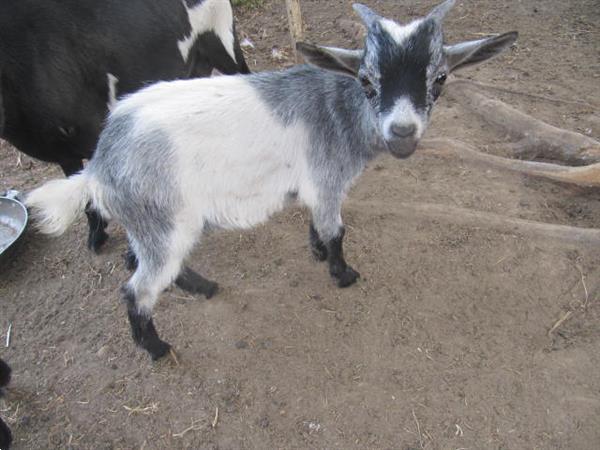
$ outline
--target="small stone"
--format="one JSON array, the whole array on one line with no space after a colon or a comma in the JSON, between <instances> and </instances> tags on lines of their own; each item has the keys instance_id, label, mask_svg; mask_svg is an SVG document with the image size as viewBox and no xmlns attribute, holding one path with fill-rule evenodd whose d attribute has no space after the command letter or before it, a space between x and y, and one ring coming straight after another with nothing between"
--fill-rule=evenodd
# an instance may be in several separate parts
<instances>
[{"instance_id":1,"label":"small stone","mask_svg":"<svg viewBox=\"0 0 600 450\"><path fill-rule=\"evenodd\" d=\"M235 343L235 347L238 349L244 349L248 348L248 343L244 340L240 340Z\"/></svg>"},{"instance_id":2,"label":"small stone","mask_svg":"<svg viewBox=\"0 0 600 450\"><path fill-rule=\"evenodd\" d=\"M27 415L20 417L19 424L21 426L27 426L29 425L31 421L31 417Z\"/></svg>"},{"instance_id":3,"label":"small stone","mask_svg":"<svg viewBox=\"0 0 600 450\"><path fill-rule=\"evenodd\" d=\"M269 427L270 423L268 417L264 416L259 421L258 425L262 428L264 429Z\"/></svg>"}]
</instances>

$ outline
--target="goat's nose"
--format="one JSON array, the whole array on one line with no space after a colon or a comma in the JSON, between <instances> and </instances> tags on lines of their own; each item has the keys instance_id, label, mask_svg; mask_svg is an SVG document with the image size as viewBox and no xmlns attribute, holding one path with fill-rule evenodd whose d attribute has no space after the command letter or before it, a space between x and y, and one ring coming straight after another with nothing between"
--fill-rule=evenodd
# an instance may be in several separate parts
<instances>
[{"instance_id":1,"label":"goat's nose","mask_svg":"<svg viewBox=\"0 0 600 450\"><path fill-rule=\"evenodd\" d=\"M392 124L391 130L394 136L400 138L406 138L411 137L415 134L416 128L415 124Z\"/></svg>"}]
</instances>

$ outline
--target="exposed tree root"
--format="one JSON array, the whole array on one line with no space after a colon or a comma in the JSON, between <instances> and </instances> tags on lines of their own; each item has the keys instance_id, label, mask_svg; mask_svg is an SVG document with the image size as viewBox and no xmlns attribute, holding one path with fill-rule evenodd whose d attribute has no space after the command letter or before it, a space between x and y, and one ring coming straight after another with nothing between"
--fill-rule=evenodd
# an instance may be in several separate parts
<instances>
[{"instance_id":1,"label":"exposed tree root","mask_svg":"<svg viewBox=\"0 0 600 450\"><path fill-rule=\"evenodd\" d=\"M582 165L600 162L600 142L584 135L555 127L532 117L498 100L492 99L480 93L473 83L463 80L458 80L450 83L447 93L451 98L480 116L487 122L506 131L519 142L512 146L516 157L527 159L542 158L552 160L561 161L571 165Z\"/></svg>"},{"instance_id":2,"label":"exposed tree root","mask_svg":"<svg viewBox=\"0 0 600 450\"><path fill-rule=\"evenodd\" d=\"M534 94L508 88L487 83L459 78L455 78L453 82L459 82L468 84L486 90L493 90L498 92L502 92L514 95L532 98L552 103L577 105L577 106L595 109L600 107L599 105L594 104L581 100L570 100L547 96L539 94Z\"/></svg>"},{"instance_id":3,"label":"exposed tree root","mask_svg":"<svg viewBox=\"0 0 600 450\"><path fill-rule=\"evenodd\" d=\"M407 213L402 215L402 220L410 220L416 218L425 218L480 228L492 228L507 234L517 234L531 238L545 240L554 240L579 246L583 244L594 245L600 245L600 230L562 225L550 224L515 218L463 208L445 205L417 203L399 203L398 207ZM351 202L355 205L360 204L362 211L372 208L380 209L380 202Z\"/></svg>"},{"instance_id":4,"label":"exposed tree root","mask_svg":"<svg viewBox=\"0 0 600 450\"><path fill-rule=\"evenodd\" d=\"M586 187L600 187L600 163L579 167L571 167L548 163L518 160L496 156L477 151L468 144L451 139L437 138L439 139L426 139L422 141L422 148L418 152L449 156L458 155L466 161L472 163L519 172L528 175L576 185Z\"/></svg>"}]
</instances>

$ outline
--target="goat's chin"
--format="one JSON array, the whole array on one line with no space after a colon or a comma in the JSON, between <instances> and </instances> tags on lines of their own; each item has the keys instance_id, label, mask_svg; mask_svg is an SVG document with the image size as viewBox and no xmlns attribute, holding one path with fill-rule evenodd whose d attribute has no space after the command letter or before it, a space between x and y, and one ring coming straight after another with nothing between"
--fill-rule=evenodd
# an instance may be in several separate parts
<instances>
[{"instance_id":1,"label":"goat's chin","mask_svg":"<svg viewBox=\"0 0 600 450\"><path fill-rule=\"evenodd\" d=\"M394 142L387 142L386 144L389 152L395 157L399 159L405 159L412 155L415 151L417 147L418 141L413 141L409 142L400 142L402 143Z\"/></svg>"}]
</instances>

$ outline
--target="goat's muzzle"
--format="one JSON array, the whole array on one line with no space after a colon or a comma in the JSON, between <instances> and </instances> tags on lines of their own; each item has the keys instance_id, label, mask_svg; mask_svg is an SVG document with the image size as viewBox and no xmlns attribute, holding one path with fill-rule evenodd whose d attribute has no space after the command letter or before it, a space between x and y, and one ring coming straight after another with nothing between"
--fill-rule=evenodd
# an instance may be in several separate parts
<instances>
[{"instance_id":1,"label":"goat's muzzle","mask_svg":"<svg viewBox=\"0 0 600 450\"><path fill-rule=\"evenodd\" d=\"M396 139L390 141L386 141L387 148L394 157L402 159L407 158L412 155L415 151L418 143L418 140L413 137L408 138Z\"/></svg>"}]
</instances>

